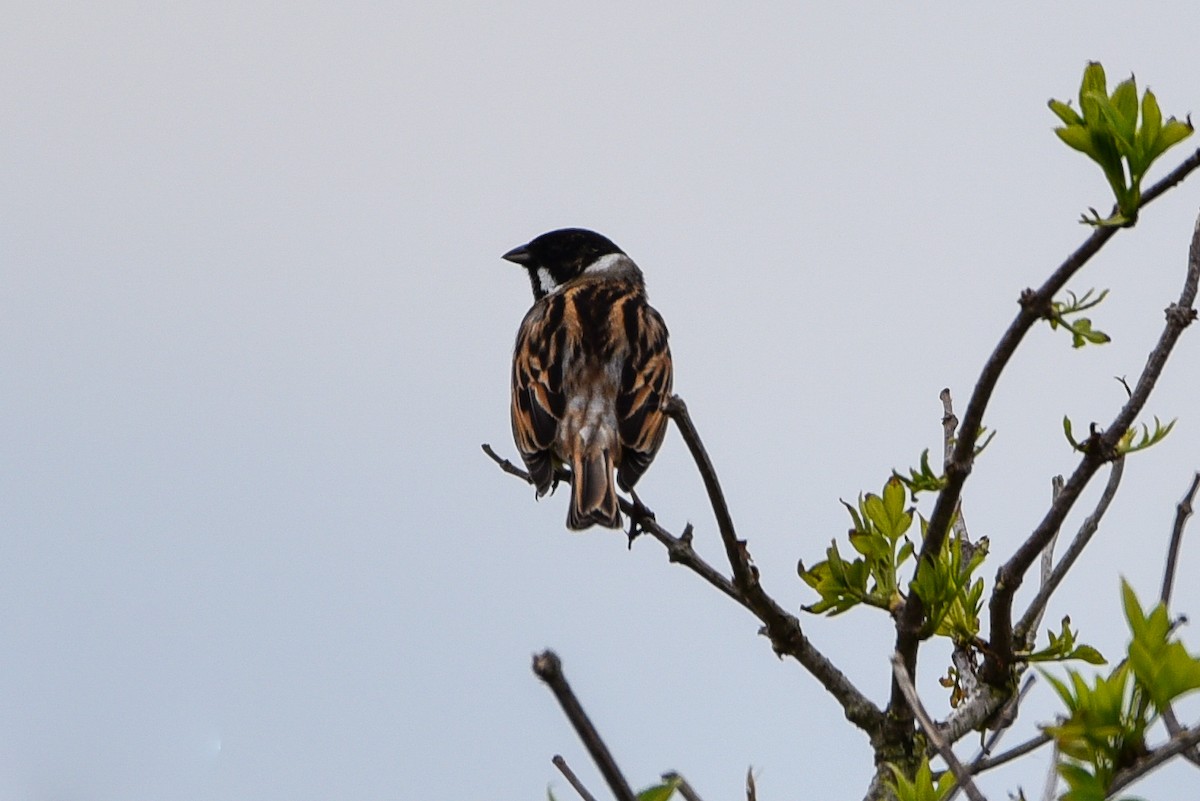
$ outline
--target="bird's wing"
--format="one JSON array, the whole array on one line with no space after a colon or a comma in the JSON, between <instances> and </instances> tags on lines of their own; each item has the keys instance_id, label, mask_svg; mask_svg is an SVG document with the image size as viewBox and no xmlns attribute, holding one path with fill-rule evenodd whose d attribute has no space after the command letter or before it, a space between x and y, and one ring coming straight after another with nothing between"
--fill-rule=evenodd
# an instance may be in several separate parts
<instances>
[{"instance_id":1,"label":"bird's wing","mask_svg":"<svg viewBox=\"0 0 1200 801\"><path fill-rule=\"evenodd\" d=\"M563 355L566 330L562 327L563 297L559 295L542 298L527 314L519 330L513 358L511 415L514 438L521 456L540 495L552 487L554 470L552 451L559 421L564 415L566 402L563 383Z\"/></svg>"},{"instance_id":2,"label":"bird's wing","mask_svg":"<svg viewBox=\"0 0 1200 801\"><path fill-rule=\"evenodd\" d=\"M622 452L618 481L623 490L631 489L648 467L662 443L665 434L667 418L662 406L671 394L673 370L666 326L660 315L640 296L626 301L622 309L627 341L631 350L623 370L616 405Z\"/></svg>"}]
</instances>

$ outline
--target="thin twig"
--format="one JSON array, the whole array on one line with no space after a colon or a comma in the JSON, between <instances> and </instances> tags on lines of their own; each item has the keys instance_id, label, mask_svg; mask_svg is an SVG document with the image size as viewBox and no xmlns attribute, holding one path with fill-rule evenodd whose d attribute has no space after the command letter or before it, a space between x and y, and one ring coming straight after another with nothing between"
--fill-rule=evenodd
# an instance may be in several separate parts
<instances>
[{"instance_id":1,"label":"thin twig","mask_svg":"<svg viewBox=\"0 0 1200 801\"><path fill-rule=\"evenodd\" d=\"M978 774L1007 763L1039 748L1053 739L1051 735L1042 733L993 757L982 758L970 764L972 774Z\"/></svg>"},{"instance_id":2,"label":"thin twig","mask_svg":"<svg viewBox=\"0 0 1200 801\"><path fill-rule=\"evenodd\" d=\"M955 440L959 421L953 410L952 396L949 388L945 388L938 394L943 406L942 424L943 428L943 470L946 470L952 458ZM969 542L969 537L963 514L961 497L957 504L953 521L953 532L960 542ZM964 564L970 560L964 559Z\"/></svg>"},{"instance_id":3,"label":"thin twig","mask_svg":"<svg viewBox=\"0 0 1200 801\"><path fill-rule=\"evenodd\" d=\"M929 520L918 561L933 560L940 551L974 460L976 444L986 409L1001 374L1027 332L1049 309L1054 297L1119 229L1100 226L1055 271L1038 290L1023 292L1018 313L985 363L968 403L946 472L947 484L939 493ZM911 675L915 673L921 627L925 613L924 604L911 593L897 626L896 649L904 660L906 671ZM1142 208L1177 184L1200 166L1200 148L1165 177L1142 194ZM894 679L887 711L907 717L901 693ZM900 718L893 730L902 736L906 728L906 721ZM1004 678L994 677L999 683Z\"/></svg>"},{"instance_id":4,"label":"thin twig","mask_svg":"<svg viewBox=\"0 0 1200 801\"><path fill-rule=\"evenodd\" d=\"M670 561L686 566L721 592L738 602L743 603L732 583L698 554L692 546L691 525L686 526L682 535L677 537L659 525L654 518L654 513L643 504L637 504L619 496L620 509L636 524L638 531L648 534L665 546ZM509 460L499 456L490 445L485 443L480 447L505 472L532 485L532 480L528 472L516 466ZM569 473L564 473L563 480L569 480Z\"/></svg>"},{"instance_id":5,"label":"thin twig","mask_svg":"<svg viewBox=\"0 0 1200 801\"><path fill-rule=\"evenodd\" d=\"M804 634L798 618L781 607L763 588L751 560L744 540L739 540L715 470L682 398L674 396L663 406L666 412L676 424L696 464L706 488L726 553L732 569L736 600L755 615L763 624L762 632L770 641L776 654L791 656L803 665L841 705L847 719L868 733L876 731L883 713L853 685L839 669L814 647Z\"/></svg>"},{"instance_id":6,"label":"thin twig","mask_svg":"<svg viewBox=\"0 0 1200 801\"><path fill-rule=\"evenodd\" d=\"M687 781L681 775L673 771L662 774L662 779L666 782L677 781L676 791L687 801L702 801L701 798Z\"/></svg>"},{"instance_id":7,"label":"thin twig","mask_svg":"<svg viewBox=\"0 0 1200 801\"><path fill-rule=\"evenodd\" d=\"M980 771L978 766L987 763L994 748L1005 734L1009 731L1011 727L1005 726L996 729L990 732L980 750L971 761L971 774L976 774ZM1036 674L1031 674L1026 675L1018 692L1008 703L1015 708L1020 706L1036 682ZM1016 716L1014 711L1013 718Z\"/></svg>"},{"instance_id":8,"label":"thin twig","mask_svg":"<svg viewBox=\"0 0 1200 801\"><path fill-rule=\"evenodd\" d=\"M1178 504L1171 539L1169 545L1160 598L1163 605L1169 607L1177 566L1177 562L1186 523L1193 512L1193 502L1200 485L1200 470L1194 474L1193 479L1185 495Z\"/></svg>"},{"instance_id":9,"label":"thin twig","mask_svg":"<svg viewBox=\"0 0 1200 801\"><path fill-rule=\"evenodd\" d=\"M1128 400L1102 434L1097 430L1082 446L1085 453L1060 494L1034 531L998 571L995 588L989 604L991 647L984 665L983 678L990 683L999 685L1005 682L1014 658L1012 615L1013 598L1032 562L1061 524L1092 477L1104 462L1119 458L1116 447L1143 408L1182 333L1197 316L1193 305L1200 282L1200 220L1198 218L1189 250L1187 273L1179 299L1165 311L1166 323Z\"/></svg>"},{"instance_id":10,"label":"thin twig","mask_svg":"<svg viewBox=\"0 0 1200 801\"><path fill-rule=\"evenodd\" d=\"M891 658L894 676L917 722L954 775L958 784L972 801L987 801L975 785L967 768L959 761L952 748L942 737L937 726L921 704L918 694L899 654L894 654Z\"/></svg>"},{"instance_id":11,"label":"thin twig","mask_svg":"<svg viewBox=\"0 0 1200 801\"><path fill-rule=\"evenodd\" d=\"M1166 561L1160 599L1164 607L1169 607L1185 525L1193 512L1193 502L1200 485L1200 472L1196 472L1187 491L1178 504ZM1184 732L1172 705L1168 704L1163 711L1163 720L1170 736L1175 737ZM1200 767L1200 749L1190 748L1181 753L1184 758Z\"/></svg>"},{"instance_id":12,"label":"thin twig","mask_svg":"<svg viewBox=\"0 0 1200 801\"><path fill-rule=\"evenodd\" d=\"M1045 783L1042 801L1054 801L1055 795L1055 791L1058 785L1058 762L1059 752L1057 743L1051 739L1054 744L1051 755L1047 777Z\"/></svg>"},{"instance_id":13,"label":"thin twig","mask_svg":"<svg viewBox=\"0 0 1200 801\"><path fill-rule=\"evenodd\" d=\"M746 549L746 542L738 540L732 518L714 467L691 419L684 400L676 395L669 399L663 408L676 424L699 470L711 504L721 537L733 574L735 586L745 594L750 592L757 579Z\"/></svg>"},{"instance_id":14,"label":"thin twig","mask_svg":"<svg viewBox=\"0 0 1200 801\"><path fill-rule=\"evenodd\" d=\"M1042 583L1039 590L1013 631L1013 640L1031 649L1036 638L1036 630L1051 597L1097 530L1102 519L1117 492L1122 478L1125 460L1122 456L1113 462L1104 490L1094 510L1084 521L1059 562L1050 574Z\"/></svg>"},{"instance_id":15,"label":"thin twig","mask_svg":"<svg viewBox=\"0 0 1200 801\"><path fill-rule=\"evenodd\" d=\"M638 530L650 535L666 548L669 560L689 568L711 585L755 615L764 625L764 630L777 654L791 656L812 674L842 707L846 718L857 727L868 733L876 731L883 714L828 658L805 637L797 618L784 610L758 587L753 602L741 593L732 582L699 555L692 546L692 528L690 523L678 538L657 523L653 511L639 501L635 503L621 497L619 501L622 512L629 516ZM530 475L499 455L485 443L481 448L503 471L531 484ZM563 473L562 480L569 480L569 474Z\"/></svg>"},{"instance_id":16,"label":"thin twig","mask_svg":"<svg viewBox=\"0 0 1200 801\"><path fill-rule=\"evenodd\" d=\"M563 775L583 801L596 801L595 797L586 788L567 764L564 758L560 755L556 755L552 758L552 762Z\"/></svg>"},{"instance_id":17,"label":"thin twig","mask_svg":"<svg viewBox=\"0 0 1200 801\"><path fill-rule=\"evenodd\" d=\"M1039 590L1045 590L1051 580L1054 563L1054 551L1061 530L1055 532L1040 555ZM1044 614L1045 603L1033 619L1028 629L1032 633L1024 639L1023 646L1024 650L1032 650L1036 641L1036 631L1040 624ZM1052 504L1061 493L1065 482L1064 477L1060 474L1052 478Z\"/></svg>"},{"instance_id":18,"label":"thin twig","mask_svg":"<svg viewBox=\"0 0 1200 801\"><path fill-rule=\"evenodd\" d=\"M533 657L533 670L550 688L574 728L618 801L636 801L636 797L605 744L571 689L563 673L560 659L553 651L547 650Z\"/></svg>"}]
</instances>

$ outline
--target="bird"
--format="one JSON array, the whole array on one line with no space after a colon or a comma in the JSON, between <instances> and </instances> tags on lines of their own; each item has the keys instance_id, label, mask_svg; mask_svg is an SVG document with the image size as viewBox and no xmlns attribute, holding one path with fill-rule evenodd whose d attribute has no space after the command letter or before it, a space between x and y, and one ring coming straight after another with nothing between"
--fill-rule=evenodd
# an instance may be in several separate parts
<instances>
[{"instance_id":1,"label":"bird","mask_svg":"<svg viewBox=\"0 0 1200 801\"><path fill-rule=\"evenodd\" d=\"M527 269L535 301L520 324L514 349L511 388L511 416L514 441L540 498L556 486L556 470L565 465L571 469L571 494L566 524L573 531L596 526L621 528L616 484L630 495L662 445L667 425L664 403L671 397L673 373L667 328L660 314L648 303L642 271L632 259L606 236L581 228L566 228L547 232L503 254L502 258Z\"/></svg>"}]
</instances>

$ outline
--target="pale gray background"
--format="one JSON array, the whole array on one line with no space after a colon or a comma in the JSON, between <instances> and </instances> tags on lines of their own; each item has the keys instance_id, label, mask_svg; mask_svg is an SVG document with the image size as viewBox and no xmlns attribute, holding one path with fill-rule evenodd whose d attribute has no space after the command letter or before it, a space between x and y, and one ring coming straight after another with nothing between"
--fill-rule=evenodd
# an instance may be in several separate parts
<instances>
[{"instance_id":1,"label":"pale gray background","mask_svg":"<svg viewBox=\"0 0 1200 801\"><path fill-rule=\"evenodd\" d=\"M530 654L551 645L636 786L677 768L709 799L739 798L746 766L757 768L760 799L860 798L870 771L868 746L807 674L773 657L751 619L642 540L629 553L618 533L567 534L563 494L541 502L479 453L485 440L509 455L508 363L514 331L531 298L525 277L498 254L553 226L586 225L610 235L640 263L672 333L678 378L770 590L792 610L815 598L794 576L797 558L813 563L848 524L841 504L939 444L940 388L964 400L1023 287L1040 281L1085 235L1079 212L1111 202L1098 169L1057 142L1046 99L1073 96L1088 58L1152 84L1167 113L1200 112L1199 6L1186 3L919 3L654 4L210 3L10 3L0 30L0 432L0 799L529 799L573 796L548 761L562 751L597 792L603 787L550 695L529 673ZM978 466L966 497L969 525L1005 557L1044 512L1051 475L1074 465L1059 420L1107 422L1125 395L1112 375L1136 376L1180 285L1200 191L1194 180L1150 208L1136 230L1121 233L1074 286L1114 290L1095 318L1114 344L1072 352L1068 337L1039 326L1014 361L985 422L1000 433ZM1200 461L1199 332L1189 330L1147 412L1182 419L1169 441L1129 462L1123 493L1048 618L1071 611L1084 639L1113 654L1125 643L1117 576L1154 595L1174 505ZM877 612L805 620L809 634L873 698L884 700L892 629ZM667 526L694 521L699 545L716 561L721 554L695 471L674 432L641 489ZM1177 611L1200 615L1200 544L1184 550ZM1020 786L1039 794L1047 755L984 784L995 799ZM1176 765L1140 791L1162 799L1195 790L1195 769ZM923 653L921 683L944 714L944 647ZM1009 745L1056 708L1044 682Z\"/></svg>"}]
</instances>

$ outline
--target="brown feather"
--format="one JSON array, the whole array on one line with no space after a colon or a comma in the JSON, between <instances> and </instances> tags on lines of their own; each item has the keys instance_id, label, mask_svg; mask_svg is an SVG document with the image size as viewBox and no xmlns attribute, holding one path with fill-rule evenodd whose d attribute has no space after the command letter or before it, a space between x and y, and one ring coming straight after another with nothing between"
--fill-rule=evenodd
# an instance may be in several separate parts
<instances>
[{"instance_id":1,"label":"brown feather","mask_svg":"<svg viewBox=\"0 0 1200 801\"><path fill-rule=\"evenodd\" d=\"M620 277L583 273L539 297L522 322L516 342L512 375L512 426L517 447L541 496L553 486L555 464L568 464L572 471L572 495L567 524L573 530L599 525L615 528L621 526L616 485L628 491L642 477L663 442L667 420L662 408L672 389L672 366L667 329L658 313L648 305L639 270L629 261L629 271Z\"/></svg>"}]
</instances>

